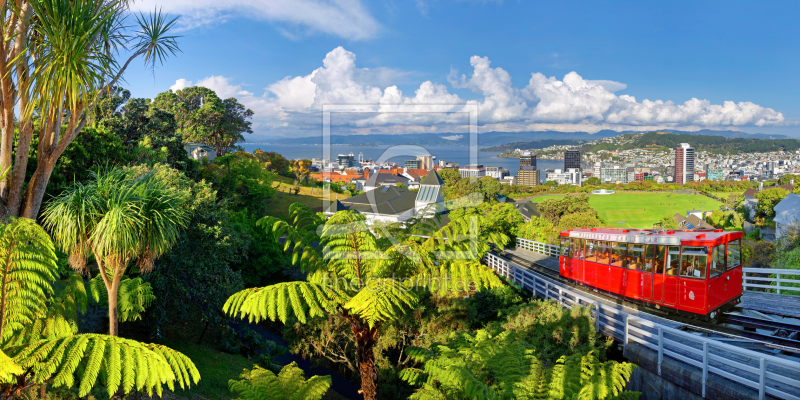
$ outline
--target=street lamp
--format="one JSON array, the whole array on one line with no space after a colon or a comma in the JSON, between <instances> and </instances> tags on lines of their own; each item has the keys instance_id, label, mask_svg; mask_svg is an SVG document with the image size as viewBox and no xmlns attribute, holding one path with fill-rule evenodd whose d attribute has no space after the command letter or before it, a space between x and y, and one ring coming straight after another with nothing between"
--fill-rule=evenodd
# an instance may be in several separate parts
<instances>
[{"instance_id":1,"label":"street lamp","mask_svg":"<svg viewBox=\"0 0 800 400\"><path fill-rule=\"evenodd\" d=\"M624 221L616 221L619 225L620 223L620 229L622 228L622 224L626 223L626 221L622 220Z\"/></svg>"}]
</instances>

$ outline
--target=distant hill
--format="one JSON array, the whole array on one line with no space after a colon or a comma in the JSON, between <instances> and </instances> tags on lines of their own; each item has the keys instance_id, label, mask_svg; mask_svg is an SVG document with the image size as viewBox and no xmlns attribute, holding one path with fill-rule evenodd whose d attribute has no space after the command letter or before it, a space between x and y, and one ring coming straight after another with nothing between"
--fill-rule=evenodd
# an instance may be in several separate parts
<instances>
[{"instance_id":1,"label":"distant hill","mask_svg":"<svg viewBox=\"0 0 800 400\"><path fill-rule=\"evenodd\" d=\"M736 137L732 138L717 136L712 136L668 133L660 132L649 132L622 146L616 146L620 150L643 148L664 149L677 147L682 143L688 143L698 150L721 154L749 153L758 152L768 152L781 150L788 151L794 151L800 149L800 140L792 139L768 139ZM608 144L602 144L582 150L596 150L600 148L607 149Z\"/></svg>"},{"instance_id":2,"label":"distant hill","mask_svg":"<svg viewBox=\"0 0 800 400\"><path fill-rule=\"evenodd\" d=\"M494 152L498 152L503 153L512 151L517 148L525 150L530 150L541 149L557 145L580 145L586 142L585 140L570 140L548 139L542 139L544 140L539 140L527 142L518 142L484 148L479 151Z\"/></svg>"},{"instance_id":3,"label":"distant hill","mask_svg":"<svg viewBox=\"0 0 800 400\"><path fill-rule=\"evenodd\" d=\"M409 144L426 146L464 146L469 145L469 133L415 133L411 134L331 135L331 144L360 146L369 145L400 145ZM593 141L608 137L613 137L628 133L637 133L642 131L631 131L621 132L610 130L602 130L593 134L582 132L535 131L527 132L487 132L478 134L478 147L485 148L496 146L547 140ZM688 135L718 136L728 138L772 139L790 139L787 135L748 134L741 132L704 130L696 132L685 132L674 130L666 130L665 132ZM323 141L320 135L308 137L276 138L269 142L273 144L297 144L318 145Z\"/></svg>"}]
</instances>

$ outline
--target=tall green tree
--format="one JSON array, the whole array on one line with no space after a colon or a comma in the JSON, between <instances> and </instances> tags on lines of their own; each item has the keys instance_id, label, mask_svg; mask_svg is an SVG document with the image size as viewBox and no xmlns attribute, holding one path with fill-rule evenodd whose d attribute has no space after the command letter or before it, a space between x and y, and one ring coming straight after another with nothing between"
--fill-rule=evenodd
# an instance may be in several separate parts
<instances>
[{"instance_id":1,"label":"tall green tree","mask_svg":"<svg viewBox=\"0 0 800 400\"><path fill-rule=\"evenodd\" d=\"M226 302L224 310L231 315L255 322L266 319L279 320L285 324L291 316L305 325L311 317L339 318L348 324L356 344L356 356L361 379L361 389L366 400L375 400L378 390L374 348L381 326L392 323L419 301L420 290L426 289L441 294L462 293L502 284L495 274L479 262L492 242L503 247L509 238L500 234L486 234L480 237L480 218L457 220L438 230L430 220L413 220L407 232L426 232L428 239L412 236L378 239L369 229L364 216L354 211L339 212L326 221L307 207L296 203L290 207L290 223L270 216L259 221L259 226L273 233L276 240L285 236L285 251L292 251L292 260L307 276L305 281L286 282L260 288L247 289L234 295Z\"/></svg>"},{"instance_id":2,"label":"tall green tree","mask_svg":"<svg viewBox=\"0 0 800 400\"><path fill-rule=\"evenodd\" d=\"M86 184L77 183L50 202L43 214L45 225L52 233L56 243L64 252L70 254L70 263L75 270L85 273L89 255L93 256L106 290L109 308L109 335L118 336L118 295L121 281L131 262L136 260L138 270L145 273L151 271L155 259L163 254L176 242L181 228L185 226L188 219L184 198L170 190L151 174L136 178L120 168L105 172L95 173L93 180Z\"/></svg>"},{"instance_id":3,"label":"tall green tree","mask_svg":"<svg viewBox=\"0 0 800 400\"><path fill-rule=\"evenodd\" d=\"M254 111L248 109L234 98L220 99L213 90L203 87L189 87L175 92L171 91L159 94L153 101L153 106L160 109L171 111L177 120L178 130L187 141L199 142L214 147L218 156L225 155L234 144L245 140L242 133L253 133L251 120Z\"/></svg>"},{"instance_id":4,"label":"tall green tree","mask_svg":"<svg viewBox=\"0 0 800 400\"><path fill-rule=\"evenodd\" d=\"M133 60L142 56L148 66L153 67L178 50L176 37L168 34L174 23L160 13L136 16L137 30L133 37L126 34L127 1L65 0L1 0L0 6L5 12L0 36L5 45L0 53L0 90L4 95L0 97L0 171L12 170L11 174L0 181L0 218L8 215L37 218L48 183L59 158L84 128L103 90L113 88ZM36 169L30 177L26 175L29 152L36 152ZM119 49L125 47L133 54L123 63L117 59ZM31 148L33 137L38 137L38 146Z\"/></svg>"},{"instance_id":5,"label":"tall green tree","mask_svg":"<svg viewBox=\"0 0 800 400\"><path fill-rule=\"evenodd\" d=\"M32 220L18 218L5 220L0 225L0 399L13 400L35 385L49 385L53 387L67 387L78 386L79 396L85 397L96 387L104 386L109 397L119 394L125 395L135 390L161 395L165 384L172 391L177 383L182 389L200 380L199 372L188 357L161 345L140 343L135 341L106 335L77 334L76 314L85 311L87 295L81 277L73 273L66 282L56 282L59 276L54 245L47 233Z\"/></svg>"},{"instance_id":6,"label":"tall green tree","mask_svg":"<svg viewBox=\"0 0 800 400\"><path fill-rule=\"evenodd\" d=\"M758 201L756 212L756 216L764 218L771 218L775 216L774 207L782 200L786 197L789 192L781 187L765 189L756 194L755 196Z\"/></svg>"}]
</instances>

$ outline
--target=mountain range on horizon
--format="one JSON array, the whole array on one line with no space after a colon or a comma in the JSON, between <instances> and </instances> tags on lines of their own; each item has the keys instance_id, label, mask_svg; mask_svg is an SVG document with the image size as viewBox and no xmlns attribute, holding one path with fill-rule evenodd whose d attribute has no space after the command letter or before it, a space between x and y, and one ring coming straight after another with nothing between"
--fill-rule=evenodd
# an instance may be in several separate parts
<instances>
[{"instance_id":1,"label":"mountain range on horizon","mask_svg":"<svg viewBox=\"0 0 800 400\"><path fill-rule=\"evenodd\" d=\"M385 134L363 135L331 135L331 144L355 146L407 145L450 146L464 146L469 145L469 135L461 133L416 133L412 134ZM483 148L518 142L526 142L549 139L576 140L592 141L629 133L636 133L644 131L624 131L602 130L593 134L586 132L536 131L524 132L493 132L478 133L478 147ZM727 138L777 139L793 139L793 136L756 133L752 134L739 131L722 131L705 129L699 131L657 130L661 132L708 136L719 136ZM266 144L272 144L317 145L321 144L321 136L284 138L274 139Z\"/></svg>"}]
</instances>

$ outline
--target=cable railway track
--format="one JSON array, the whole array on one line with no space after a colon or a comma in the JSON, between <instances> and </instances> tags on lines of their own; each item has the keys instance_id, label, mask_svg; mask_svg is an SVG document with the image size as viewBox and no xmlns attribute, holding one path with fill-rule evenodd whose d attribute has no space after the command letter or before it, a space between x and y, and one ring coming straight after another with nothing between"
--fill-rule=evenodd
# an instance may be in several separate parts
<instances>
[{"instance_id":1,"label":"cable railway track","mask_svg":"<svg viewBox=\"0 0 800 400\"><path fill-rule=\"evenodd\" d=\"M729 313L720 313L718 317L711 321L706 321L696 318L688 318L674 312L658 309L606 291L572 281L561 276L558 271L544 266L506 251L498 251L499 255L519 265L535 271L571 288L585 293L589 292L598 294L609 300L627 307L684 324L683 329L723 336L729 339L741 339L756 344L760 344L768 348L800 355L800 325ZM761 333L756 330L770 330L772 334ZM736 326L724 326L719 324L727 324Z\"/></svg>"}]
</instances>

